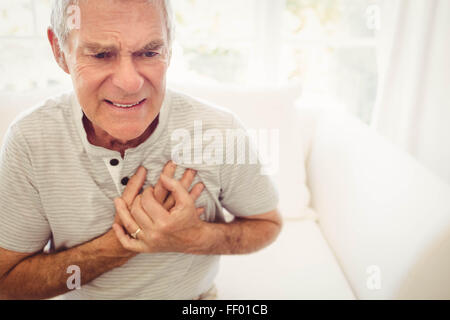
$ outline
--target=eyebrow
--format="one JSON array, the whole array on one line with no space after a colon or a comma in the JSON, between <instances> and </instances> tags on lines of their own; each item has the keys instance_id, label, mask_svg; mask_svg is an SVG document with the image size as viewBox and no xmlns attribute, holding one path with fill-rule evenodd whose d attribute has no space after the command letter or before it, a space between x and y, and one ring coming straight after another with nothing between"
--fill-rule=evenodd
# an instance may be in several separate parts
<instances>
[{"instance_id":1,"label":"eyebrow","mask_svg":"<svg viewBox=\"0 0 450 320\"><path fill-rule=\"evenodd\" d=\"M165 46L165 44L163 40L162 39L158 39L150 42L146 45L140 50L137 51L148 51L157 50Z\"/></svg>"},{"instance_id":2,"label":"eyebrow","mask_svg":"<svg viewBox=\"0 0 450 320\"><path fill-rule=\"evenodd\" d=\"M85 42L87 43L82 43L81 48L86 49L93 52L106 51L118 51L118 47L115 45L107 45L99 43L93 42ZM157 50L163 47L164 47L165 43L162 39L156 39L158 40L153 40L146 44L142 49L138 50L137 51L137 52L148 51Z\"/></svg>"}]
</instances>

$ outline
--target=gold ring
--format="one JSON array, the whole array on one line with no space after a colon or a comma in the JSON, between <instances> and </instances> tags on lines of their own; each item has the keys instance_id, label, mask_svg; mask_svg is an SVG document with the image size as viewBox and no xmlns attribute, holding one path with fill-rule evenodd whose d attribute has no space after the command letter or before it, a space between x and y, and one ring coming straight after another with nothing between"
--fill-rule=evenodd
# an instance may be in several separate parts
<instances>
[{"instance_id":1,"label":"gold ring","mask_svg":"<svg viewBox=\"0 0 450 320\"><path fill-rule=\"evenodd\" d=\"M131 234L131 237L135 239L137 239L137 235L141 232L141 230L139 227L138 230L135 232Z\"/></svg>"}]
</instances>

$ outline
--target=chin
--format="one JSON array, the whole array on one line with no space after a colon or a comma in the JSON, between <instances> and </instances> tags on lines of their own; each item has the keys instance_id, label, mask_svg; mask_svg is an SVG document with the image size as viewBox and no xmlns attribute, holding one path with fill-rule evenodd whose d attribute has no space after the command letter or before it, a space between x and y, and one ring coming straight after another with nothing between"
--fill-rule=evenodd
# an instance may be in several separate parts
<instances>
[{"instance_id":1,"label":"chin","mask_svg":"<svg viewBox=\"0 0 450 320\"><path fill-rule=\"evenodd\" d=\"M143 135L145 131L145 128L141 130L137 130L135 129L137 128L134 127L130 128L126 128L119 130L111 130L109 134L116 139L123 143L125 143L136 139Z\"/></svg>"}]
</instances>

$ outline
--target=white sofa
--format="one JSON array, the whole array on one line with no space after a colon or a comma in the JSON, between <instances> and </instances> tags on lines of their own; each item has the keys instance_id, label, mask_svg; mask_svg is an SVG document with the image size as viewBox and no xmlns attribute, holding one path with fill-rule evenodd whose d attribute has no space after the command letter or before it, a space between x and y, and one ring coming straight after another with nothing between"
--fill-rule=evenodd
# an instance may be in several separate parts
<instances>
[{"instance_id":1,"label":"white sofa","mask_svg":"<svg viewBox=\"0 0 450 320\"><path fill-rule=\"evenodd\" d=\"M280 209L284 217L284 227L277 241L270 246L254 254L237 256L223 256L216 284L221 299L450 299L450 187L409 156L399 151L364 124L346 112L325 108L294 108L294 100L298 92L298 88L245 90L233 88L196 87L174 84L173 87L232 109L251 128L280 128L280 153L279 172L273 177L280 191ZM0 140L12 119L20 112L56 90L22 95L0 94Z\"/></svg>"}]
</instances>

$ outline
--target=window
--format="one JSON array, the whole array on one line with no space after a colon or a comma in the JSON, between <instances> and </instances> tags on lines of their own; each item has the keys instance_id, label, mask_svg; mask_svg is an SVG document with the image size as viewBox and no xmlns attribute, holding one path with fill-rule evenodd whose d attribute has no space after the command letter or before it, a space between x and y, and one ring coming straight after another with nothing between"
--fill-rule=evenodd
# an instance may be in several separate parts
<instances>
[{"instance_id":1,"label":"window","mask_svg":"<svg viewBox=\"0 0 450 320\"><path fill-rule=\"evenodd\" d=\"M289 81L301 81L303 88L303 94L305 103L339 104L356 114L366 122L370 122L370 115L375 101L377 86L377 74L375 33L379 26L379 8L376 1L370 0L323 0L319 1L309 0L287 0L283 18L285 22L284 27L283 78Z\"/></svg>"},{"instance_id":2,"label":"window","mask_svg":"<svg viewBox=\"0 0 450 320\"><path fill-rule=\"evenodd\" d=\"M195 79L199 82L229 83L252 86L257 85L272 85L277 86L295 82L300 83L302 88L302 104L315 104L340 105L356 114L366 122L370 122L370 115L374 104L377 87L375 32L379 23L378 0L233 0L226 1L195 0L172 0L176 12L177 32L177 41L171 75L173 79Z\"/></svg>"},{"instance_id":3,"label":"window","mask_svg":"<svg viewBox=\"0 0 450 320\"><path fill-rule=\"evenodd\" d=\"M377 79L375 47L375 33L377 26L377 0L172 0L176 23L176 39L172 63L169 73L169 80L204 83L231 84L246 86L266 85L277 86L293 83L300 83L302 88L302 103L343 105L368 123L375 98ZM0 74L5 75L0 78L0 91L14 91L19 92L52 87L70 86L70 78L60 70L54 61L46 37L46 28L49 21L51 0L17 0L0 2Z\"/></svg>"},{"instance_id":4,"label":"window","mask_svg":"<svg viewBox=\"0 0 450 320\"><path fill-rule=\"evenodd\" d=\"M50 14L51 0L17 0L13 1L0 1L0 91L13 92L26 92L37 89L45 89L57 86L61 86L70 87L71 81L68 76L58 67L53 58L52 52L47 40L46 32L50 19Z\"/></svg>"}]
</instances>

